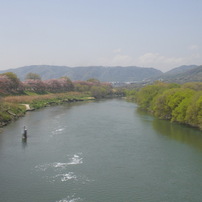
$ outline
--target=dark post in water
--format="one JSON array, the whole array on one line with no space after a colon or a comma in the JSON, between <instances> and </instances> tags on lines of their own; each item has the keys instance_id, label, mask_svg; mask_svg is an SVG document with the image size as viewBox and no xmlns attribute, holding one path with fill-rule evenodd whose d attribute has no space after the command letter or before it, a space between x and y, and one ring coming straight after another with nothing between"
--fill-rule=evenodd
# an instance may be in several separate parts
<instances>
[{"instance_id":1,"label":"dark post in water","mask_svg":"<svg viewBox=\"0 0 202 202\"><path fill-rule=\"evenodd\" d=\"M22 139L25 140L27 139L27 130L25 126L24 125L24 130L22 135Z\"/></svg>"}]
</instances>

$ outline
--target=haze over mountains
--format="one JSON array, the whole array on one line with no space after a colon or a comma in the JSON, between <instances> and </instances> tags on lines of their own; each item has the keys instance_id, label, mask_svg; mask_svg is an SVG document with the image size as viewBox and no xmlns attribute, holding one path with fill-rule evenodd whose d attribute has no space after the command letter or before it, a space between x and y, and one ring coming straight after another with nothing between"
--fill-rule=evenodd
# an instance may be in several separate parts
<instances>
[{"instance_id":1,"label":"haze over mountains","mask_svg":"<svg viewBox=\"0 0 202 202\"><path fill-rule=\"evenodd\" d=\"M154 68L147 68L132 66L123 67L119 66L113 67L93 66L81 67L54 66L48 65L33 65L31 66L19 67L19 68L0 71L0 73L8 72L12 72L16 74L21 80L24 80L27 74L31 72L34 73L39 74L43 80L55 78L59 78L63 76L67 76L72 80L86 80L91 78L95 78L101 81L112 82L135 82L148 81L161 80L169 82L174 82L181 83L195 81L202 81L202 66L191 65L189 66L181 66L173 69L165 73L161 72L161 71Z\"/></svg>"}]
</instances>

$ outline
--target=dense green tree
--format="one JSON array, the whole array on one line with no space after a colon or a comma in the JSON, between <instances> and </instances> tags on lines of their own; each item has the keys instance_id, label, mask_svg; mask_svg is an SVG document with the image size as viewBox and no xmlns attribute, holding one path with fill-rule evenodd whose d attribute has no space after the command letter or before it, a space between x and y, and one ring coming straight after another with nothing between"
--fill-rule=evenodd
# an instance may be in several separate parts
<instances>
[{"instance_id":1,"label":"dense green tree","mask_svg":"<svg viewBox=\"0 0 202 202\"><path fill-rule=\"evenodd\" d=\"M89 82L100 84L100 81L99 80L94 78L91 78L86 81Z\"/></svg>"},{"instance_id":2,"label":"dense green tree","mask_svg":"<svg viewBox=\"0 0 202 202\"><path fill-rule=\"evenodd\" d=\"M181 88L188 88L192 89L196 91L201 91L202 89L202 82L188 82L190 83L186 83L181 86Z\"/></svg>"},{"instance_id":3,"label":"dense green tree","mask_svg":"<svg viewBox=\"0 0 202 202\"><path fill-rule=\"evenodd\" d=\"M176 95L177 98L178 96L178 102L177 107L174 107L176 108L172 110L172 119L170 120L175 121L182 123L184 123L186 122L185 119L187 111L188 106L189 106L192 101L193 96L196 92L194 90L188 89L180 89Z\"/></svg>"},{"instance_id":4,"label":"dense green tree","mask_svg":"<svg viewBox=\"0 0 202 202\"><path fill-rule=\"evenodd\" d=\"M85 92L90 91L90 90L93 85L93 83L92 82L82 81L74 81L73 83L76 91L83 92Z\"/></svg>"},{"instance_id":5,"label":"dense green tree","mask_svg":"<svg viewBox=\"0 0 202 202\"><path fill-rule=\"evenodd\" d=\"M158 96L154 99L153 106L153 111L154 115L162 119L171 119L172 115L172 110L168 104L169 98L173 93L173 90L175 89L172 89L168 90Z\"/></svg>"},{"instance_id":6,"label":"dense green tree","mask_svg":"<svg viewBox=\"0 0 202 202\"><path fill-rule=\"evenodd\" d=\"M148 85L144 87L138 92L136 94L136 100L140 107L140 108L145 109L151 111L153 111L153 103L158 95L163 93L165 90L176 87L176 85L172 85L165 83L161 82L157 82L152 85Z\"/></svg>"},{"instance_id":7,"label":"dense green tree","mask_svg":"<svg viewBox=\"0 0 202 202\"><path fill-rule=\"evenodd\" d=\"M155 100L153 110L154 108L154 114L158 117L165 119L170 119L173 121L175 121L184 122L186 114L186 111L188 106L191 101L191 98L195 92L196 91L194 91L190 89L174 88L172 89L166 90L163 94L158 96Z\"/></svg>"},{"instance_id":8,"label":"dense green tree","mask_svg":"<svg viewBox=\"0 0 202 202\"><path fill-rule=\"evenodd\" d=\"M197 93L193 96L193 97L191 101L189 106L188 106L186 115L185 120L186 123L193 126L197 126L201 128L202 130L202 91L201 91Z\"/></svg>"},{"instance_id":9,"label":"dense green tree","mask_svg":"<svg viewBox=\"0 0 202 202\"><path fill-rule=\"evenodd\" d=\"M97 98L101 98L106 96L108 92L107 93L107 89L102 86L92 86L90 91L93 97Z\"/></svg>"},{"instance_id":10,"label":"dense green tree","mask_svg":"<svg viewBox=\"0 0 202 202\"><path fill-rule=\"evenodd\" d=\"M28 79L37 80L41 80L41 76L35 73L31 73L31 72L27 74L25 78L25 80L30 80Z\"/></svg>"}]
</instances>

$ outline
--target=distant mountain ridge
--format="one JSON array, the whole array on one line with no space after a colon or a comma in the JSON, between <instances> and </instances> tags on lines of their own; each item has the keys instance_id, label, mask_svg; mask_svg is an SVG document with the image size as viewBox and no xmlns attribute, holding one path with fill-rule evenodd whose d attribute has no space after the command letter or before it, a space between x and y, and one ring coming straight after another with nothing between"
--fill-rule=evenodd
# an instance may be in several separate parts
<instances>
[{"instance_id":1,"label":"distant mountain ridge","mask_svg":"<svg viewBox=\"0 0 202 202\"><path fill-rule=\"evenodd\" d=\"M60 66L38 65L34 65L30 66L20 67L19 68L0 71L0 73L8 72L9 71L14 73L22 80L24 80L26 75L31 72L34 73L39 74L43 80L45 80L55 78L59 78L63 76L67 76L68 77L72 80L86 80L91 78L95 78L101 81L114 82L133 82L145 80L155 76L159 76L163 73L161 71L153 68L147 68L132 66L123 67L119 66L113 67L93 66L81 67L74 67Z\"/></svg>"},{"instance_id":2,"label":"distant mountain ridge","mask_svg":"<svg viewBox=\"0 0 202 202\"><path fill-rule=\"evenodd\" d=\"M174 68L171 70L163 74L166 75L174 75L184 73L187 71L191 70L198 67L197 65L185 65L181 66Z\"/></svg>"},{"instance_id":3,"label":"distant mountain ridge","mask_svg":"<svg viewBox=\"0 0 202 202\"><path fill-rule=\"evenodd\" d=\"M78 67L58 66L44 65L33 65L29 66L21 67L15 69L11 69L0 71L0 73L8 72L12 72L16 74L21 80L24 80L27 74L31 72L34 73L39 74L43 80L58 78L65 76L69 77L72 81L79 80L87 80L91 78L94 78L104 82L146 82L151 82L157 80L168 82L181 83L189 82L198 81L202 82L202 66L192 65L186 65L174 68L166 73L162 73L161 71L154 68L148 68L132 66L122 67L120 66L112 67L96 66Z\"/></svg>"},{"instance_id":4,"label":"distant mountain ridge","mask_svg":"<svg viewBox=\"0 0 202 202\"><path fill-rule=\"evenodd\" d=\"M161 75L159 78L164 81L169 82L181 83L192 82L202 82L202 66L192 65L187 66L185 65L173 69Z\"/></svg>"}]
</instances>

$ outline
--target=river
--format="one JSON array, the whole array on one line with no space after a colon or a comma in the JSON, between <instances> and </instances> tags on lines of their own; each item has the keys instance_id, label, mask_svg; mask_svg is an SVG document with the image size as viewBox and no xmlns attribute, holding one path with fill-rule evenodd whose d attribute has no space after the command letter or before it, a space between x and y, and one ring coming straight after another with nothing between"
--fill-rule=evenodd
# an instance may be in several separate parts
<instances>
[{"instance_id":1,"label":"river","mask_svg":"<svg viewBox=\"0 0 202 202\"><path fill-rule=\"evenodd\" d=\"M198 202L202 200L202 134L199 130L157 119L147 114L138 111L136 105L121 99L106 100L83 103L74 103L50 107L28 113L22 118L4 128L0 135L0 201L5 202L85 202L168 202L191 201ZM22 142L21 136L24 125L28 130L28 137L27 142Z\"/></svg>"}]
</instances>

